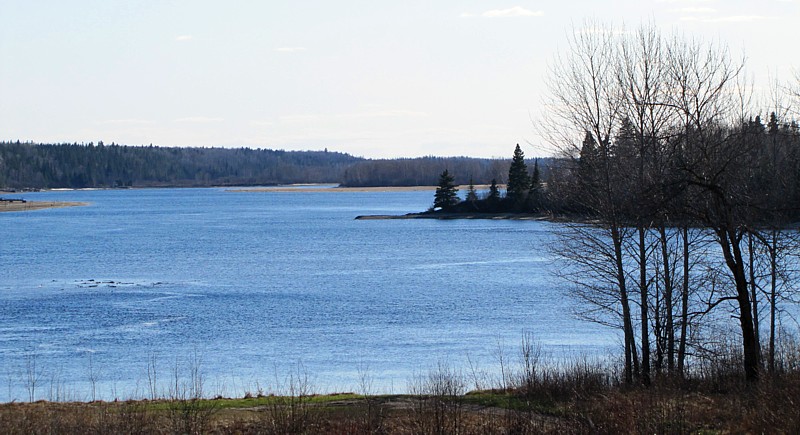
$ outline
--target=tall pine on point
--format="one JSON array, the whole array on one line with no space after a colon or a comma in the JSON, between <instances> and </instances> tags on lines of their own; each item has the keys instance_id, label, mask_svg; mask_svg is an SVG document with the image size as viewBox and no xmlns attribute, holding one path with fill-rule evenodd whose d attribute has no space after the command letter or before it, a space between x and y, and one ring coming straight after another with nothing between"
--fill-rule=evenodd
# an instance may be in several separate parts
<instances>
[{"instance_id":1,"label":"tall pine on point","mask_svg":"<svg viewBox=\"0 0 800 435\"><path fill-rule=\"evenodd\" d=\"M531 184L524 158L524 154L519 145L517 143L509 170L507 189L507 196L512 202L517 203L526 199Z\"/></svg>"},{"instance_id":2,"label":"tall pine on point","mask_svg":"<svg viewBox=\"0 0 800 435\"><path fill-rule=\"evenodd\" d=\"M434 209L438 208L447 209L459 203L459 199L457 195L458 188L454 183L454 176L450 175L448 170L445 170L440 176L438 186L435 192L434 204L433 207Z\"/></svg>"}]
</instances>

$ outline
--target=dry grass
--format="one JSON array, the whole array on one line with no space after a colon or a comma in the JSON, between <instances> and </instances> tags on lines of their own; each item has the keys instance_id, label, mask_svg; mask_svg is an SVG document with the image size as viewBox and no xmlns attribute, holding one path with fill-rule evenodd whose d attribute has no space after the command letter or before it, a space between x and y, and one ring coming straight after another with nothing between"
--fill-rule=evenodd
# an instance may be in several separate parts
<instances>
[{"instance_id":1,"label":"dry grass","mask_svg":"<svg viewBox=\"0 0 800 435\"><path fill-rule=\"evenodd\" d=\"M245 398L205 399L198 356L190 360L187 379L176 364L164 399L115 402L45 402L0 404L0 433L7 434L314 434L587 434L655 434L800 433L800 348L794 345L782 352L776 373L764 374L759 383L746 383L735 348L716 348L712 358L694 360L689 371L683 376L656 373L650 386L624 384L618 364L578 357L554 365L548 364L540 346L526 334L517 363L502 356L500 386L492 390L467 391L467 385L488 385L488 380L473 378L444 362L411 380L408 395L373 395L368 367L358 368L361 378L360 393L316 395L303 366L298 364L286 377L275 374L273 393L246 394Z\"/></svg>"},{"instance_id":2,"label":"dry grass","mask_svg":"<svg viewBox=\"0 0 800 435\"><path fill-rule=\"evenodd\" d=\"M461 374L440 366L415 382L415 395L389 396L357 396L353 395L264 397L247 399L181 400L75 403L36 402L0 404L0 426L7 434L82 434L105 433L159 434L200 433L229 434L297 434L310 433L387 434L421 434L632 433L676 434L691 433L800 433L800 373L789 373L765 379L757 385L728 383L724 393L695 378L680 382L663 378L650 387L627 387L619 384L609 374L598 378L594 367L575 365L521 387L464 394Z\"/></svg>"}]
</instances>

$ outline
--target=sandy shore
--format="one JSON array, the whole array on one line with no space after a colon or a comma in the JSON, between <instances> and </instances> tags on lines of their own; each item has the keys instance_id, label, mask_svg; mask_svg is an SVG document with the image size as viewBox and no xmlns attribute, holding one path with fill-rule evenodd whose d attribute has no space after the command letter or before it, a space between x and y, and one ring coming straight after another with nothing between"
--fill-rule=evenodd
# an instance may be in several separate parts
<instances>
[{"instance_id":1,"label":"sandy shore","mask_svg":"<svg viewBox=\"0 0 800 435\"><path fill-rule=\"evenodd\" d=\"M398 192L435 191L438 186L397 186L375 187L318 187L303 185L295 186L282 186L268 187L228 189L229 192L329 192L338 192L342 193L353 192ZM490 187L487 185L476 185L475 190L484 190ZM459 186L459 191L463 190L466 191L467 186Z\"/></svg>"},{"instance_id":2,"label":"sandy shore","mask_svg":"<svg viewBox=\"0 0 800 435\"><path fill-rule=\"evenodd\" d=\"M58 208L78 206L85 206L89 203L81 202L65 202L43 201L12 202L0 201L0 212L9 212L28 211L52 208Z\"/></svg>"}]
</instances>

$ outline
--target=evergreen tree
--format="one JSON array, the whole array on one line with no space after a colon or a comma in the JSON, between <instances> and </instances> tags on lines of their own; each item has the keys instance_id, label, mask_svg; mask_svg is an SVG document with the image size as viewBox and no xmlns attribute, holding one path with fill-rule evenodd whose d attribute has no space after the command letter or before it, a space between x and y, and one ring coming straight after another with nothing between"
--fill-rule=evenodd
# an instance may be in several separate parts
<instances>
[{"instance_id":1,"label":"evergreen tree","mask_svg":"<svg viewBox=\"0 0 800 435\"><path fill-rule=\"evenodd\" d=\"M466 197L466 201L470 202L471 203L475 203L478 199L478 198L474 185L473 179L474 178L470 177L469 186Z\"/></svg>"},{"instance_id":2,"label":"evergreen tree","mask_svg":"<svg viewBox=\"0 0 800 435\"><path fill-rule=\"evenodd\" d=\"M771 112L769 121L767 127L768 134L772 135L776 135L779 131L779 125L777 117L775 112Z\"/></svg>"},{"instance_id":3,"label":"evergreen tree","mask_svg":"<svg viewBox=\"0 0 800 435\"><path fill-rule=\"evenodd\" d=\"M507 189L507 196L512 202L516 203L525 199L530 187L530 180L524 158L524 154L519 145L517 143L509 170Z\"/></svg>"},{"instance_id":4,"label":"evergreen tree","mask_svg":"<svg viewBox=\"0 0 800 435\"><path fill-rule=\"evenodd\" d=\"M447 209L459 203L459 200L457 196L457 187L454 183L454 176L451 175L447 169L440 176L438 186L435 192L434 205L433 204L434 209L437 208Z\"/></svg>"},{"instance_id":5,"label":"evergreen tree","mask_svg":"<svg viewBox=\"0 0 800 435\"><path fill-rule=\"evenodd\" d=\"M540 210L540 192L541 184L538 163L538 159L534 159L534 165L533 172L530 178L530 185L527 197L526 206L529 212L534 212Z\"/></svg>"},{"instance_id":6,"label":"evergreen tree","mask_svg":"<svg viewBox=\"0 0 800 435\"><path fill-rule=\"evenodd\" d=\"M591 133L587 131L581 147L578 165L578 181L582 189L590 188L594 185L594 181L596 177L596 171L599 158L599 152L597 148L597 143Z\"/></svg>"},{"instance_id":7,"label":"evergreen tree","mask_svg":"<svg viewBox=\"0 0 800 435\"><path fill-rule=\"evenodd\" d=\"M530 190L533 191L539 190L541 184L539 168L538 163L538 159L534 159L534 167L533 172L531 176L531 181Z\"/></svg>"},{"instance_id":8,"label":"evergreen tree","mask_svg":"<svg viewBox=\"0 0 800 435\"><path fill-rule=\"evenodd\" d=\"M500 196L499 189L497 185L496 179L493 178L491 181L489 192L487 199L488 202L493 205L500 201Z\"/></svg>"}]
</instances>

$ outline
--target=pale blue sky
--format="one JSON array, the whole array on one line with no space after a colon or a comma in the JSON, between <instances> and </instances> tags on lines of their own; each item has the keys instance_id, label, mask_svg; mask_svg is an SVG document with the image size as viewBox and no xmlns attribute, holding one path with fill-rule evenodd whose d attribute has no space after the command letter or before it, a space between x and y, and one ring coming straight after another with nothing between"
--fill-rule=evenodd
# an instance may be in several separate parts
<instances>
[{"instance_id":1,"label":"pale blue sky","mask_svg":"<svg viewBox=\"0 0 800 435\"><path fill-rule=\"evenodd\" d=\"M788 80L800 64L800 0L671 0L561 1L495 0L311 1L107 0L0 0L0 139L48 142L96 142L174 146L240 146L294 149L332 149L370 158L430 155L510 156L515 143L524 143L527 155L548 154L530 121L539 115L547 64L566 43L566 33L588 18L632 26L651 20L664 29L724 41L738 54L744 49L748 59L748 72L763 86L768 74Z\"/></svg>"}]
</instances>

